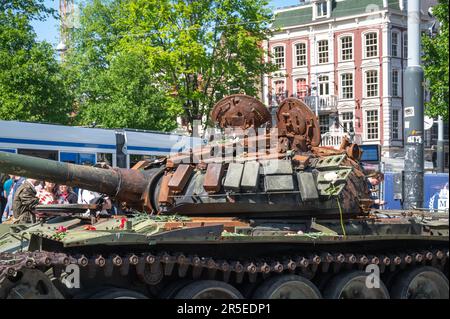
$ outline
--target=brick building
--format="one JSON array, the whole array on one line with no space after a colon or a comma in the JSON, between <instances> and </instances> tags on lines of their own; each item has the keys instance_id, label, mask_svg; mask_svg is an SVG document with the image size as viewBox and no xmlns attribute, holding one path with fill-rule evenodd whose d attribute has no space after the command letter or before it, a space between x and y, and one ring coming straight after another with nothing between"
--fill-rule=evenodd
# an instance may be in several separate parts
<instances>
[{"instance_id":1,"label":"brick building","mask_svg":"<svg viewBox=\"0 0 450 319\"><path fill-rule=\"evenodd\" d=\"M407 12L406 1L392 0L312 0L299 1L299 5L277 9L273 24L274 34L265 45L267 50L272 53L273 62L279 66L279 70L264 77L262 92L266 105L275 106L285 97L294 96L301 98L318 114L324 145L339 145L342 135L351 130L355 132L355 140L364 144L379 144L385 157L401 156L403 144L402 116L403 112L403 71L407 66ZM423 1L422 8L423 30L427 31L434 20L426 13L431 1Z\"/></svg>"}]
</instances>

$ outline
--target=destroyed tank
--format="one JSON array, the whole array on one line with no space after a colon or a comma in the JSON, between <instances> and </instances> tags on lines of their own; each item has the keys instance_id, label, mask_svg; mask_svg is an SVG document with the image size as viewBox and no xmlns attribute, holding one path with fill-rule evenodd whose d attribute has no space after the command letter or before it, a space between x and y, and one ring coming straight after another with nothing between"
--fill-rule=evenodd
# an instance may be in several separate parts
<instances>
[{"instance_id":1,"label":"destroyed tank","mask_svg":"<svg viewBox=\"0 0 450 319\"><path fill-rule=\"evenodd\" d=\"M99 207L95 204L39 205L36 209L43 218L36 224L0 224L0 298L119 298L238 299L306 299L329 298L335 299L448 298L448 215L415 210L385 211L374 209L366 174L360 164L361 152L357 145L344 138L339 150L320 146L320 130L316 117L302 101L294 98L285 99L278 108L274 120L266 107L256 99L245 95L231 95L219 101L211 111L211 120L218 126L207 134L209 144L153 162L140 162L131 169L89 167L0 152L0 171L99 192L110 196L121 210L119 215L99 216L94 213Z\"/></svg>"}]
</instances>

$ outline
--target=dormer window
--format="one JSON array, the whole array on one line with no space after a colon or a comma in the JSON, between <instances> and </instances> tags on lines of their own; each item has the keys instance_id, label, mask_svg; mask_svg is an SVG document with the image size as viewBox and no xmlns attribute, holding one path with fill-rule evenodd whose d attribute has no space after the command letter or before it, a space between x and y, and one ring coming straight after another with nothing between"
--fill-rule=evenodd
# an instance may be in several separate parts
<instances>
[{"instance_id":1,"label":"dormer window","mask_svg":"<svg viewBox=\"0 0 450 319\"><path fill-rule=\"evenodd\" d=\"M326 17L327 15L327 3L328 2L325 1L317 3L317 18Z\"/></svg>"}]
</instances>

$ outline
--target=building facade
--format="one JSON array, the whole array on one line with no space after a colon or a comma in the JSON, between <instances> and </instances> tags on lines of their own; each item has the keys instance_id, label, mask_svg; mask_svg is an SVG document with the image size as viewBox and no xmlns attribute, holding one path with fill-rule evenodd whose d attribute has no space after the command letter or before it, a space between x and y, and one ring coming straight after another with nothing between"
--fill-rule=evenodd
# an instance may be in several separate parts
<instances>
[{"instance_id":1,"label":"building facade","mask_svg":"<svg viewBox=\"0 0 450 319\"><path fill-rule=\"evenodd\" d=\"M392 157L401 156L403 145L403 96L407 89L403 87L403 72L407 66L407 12L406 1L398 0L312 0L300 1L298 5L276 10L273 25L273 35L265 45L271 56L266 57L278 66L278 71L268 75L264 79L262 90L265 104L275 107L285 98L292 96L302 98L318 116L323 139L321 144L333 146L339 145L343 135L351 133L356 142L364 144L380 144L383 157ZM424 3L422 12L423 28L426 32L432 22L426 7L430 3Z\"/></svg>"}]
</instances>

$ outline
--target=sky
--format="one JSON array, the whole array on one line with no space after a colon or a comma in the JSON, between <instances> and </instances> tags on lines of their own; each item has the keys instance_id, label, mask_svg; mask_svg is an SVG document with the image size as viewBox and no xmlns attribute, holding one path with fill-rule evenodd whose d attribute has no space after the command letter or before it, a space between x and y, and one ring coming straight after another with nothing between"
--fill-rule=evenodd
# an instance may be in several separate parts
<instances>
[{"instance_id":1,"label":"sky","mask_svg":"<svg viewBox=\"0 0 450 319\"><path fill-rule=\"evenodd\" d=\"M39 42L44 40L51 43L55 48L59 41L59 22L51 17L44 21L33 21L32 25L37 35ZM293 5L298 4L300 0L270 0L270 6L274 8ZM59 0L45 0L44 2L46 6L58 10L59 4ZM77 0L74 2L78 2Z\"/></svg>"}]
</instances>

